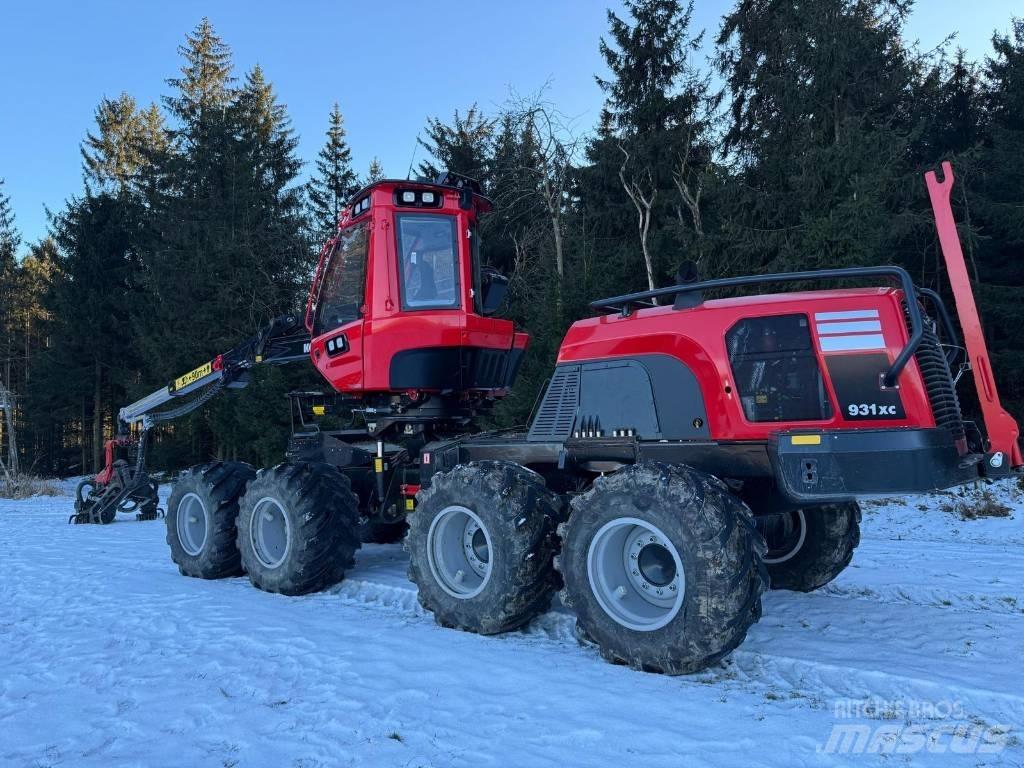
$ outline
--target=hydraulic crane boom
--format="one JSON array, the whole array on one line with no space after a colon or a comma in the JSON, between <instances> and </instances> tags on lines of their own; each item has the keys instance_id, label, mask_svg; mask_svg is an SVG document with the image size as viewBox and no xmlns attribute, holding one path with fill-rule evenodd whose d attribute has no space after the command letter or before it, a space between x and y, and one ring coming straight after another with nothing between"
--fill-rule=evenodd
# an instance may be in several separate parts
<instances>
[{"instance_id":1,"label":"hydraulic crane boom","mask_svg":"<svg viewBox=\"0 0 1024 768\"><path fill-rule=\"evenodd\" d=\"M146 473L145 453L149 429L181 417L199 408L226 388L244 388L248 383L248 370L259 364L279 365L309 359L310 336L300 316L284 315L271 321L252 337L137 401L121 408L118 415L118 435L105 443L105 466L94 478L83 480L76 490L75 513L69 520L75 523L110 523L118 511L137 512L139 519L151 519L158 516L156 486ZM134 462L116 457L119 449L134 455ZM182 404L167 408L168 403L183 400Z\"/></svg>"}]
</instances>

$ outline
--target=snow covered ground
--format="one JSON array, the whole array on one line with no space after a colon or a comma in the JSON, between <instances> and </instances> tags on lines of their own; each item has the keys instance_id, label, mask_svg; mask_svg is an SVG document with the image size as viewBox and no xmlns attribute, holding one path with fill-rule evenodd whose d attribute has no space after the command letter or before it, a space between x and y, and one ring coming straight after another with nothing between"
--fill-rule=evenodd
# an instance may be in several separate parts
<instances>
[{"instance_id":1,"label":"snow covered ground","mask_svg":"<svg viewBox=\"0 0 1024 768\"><path fill-rule=\"evenodd\" d=\"M862 541L851 566L834 584L815 594L769 593L764 600L764 617L726 662L695 677L667 678L609 665L574 639L572 616L557 608L524 631L490 639L440 628L418 607L400 546L367 546L348 580L330 592L294 599L258 592L243 578L209 582L181 577L167 556L163 523L122 520L107 527L66 525L71 497L0 501L0 766L255 766L307 768L322 766L660 766L1024 765L1024 491L1006 482L993 495L1012 509L1012 517L965 520L949 508L955 495L866 503Z\"/></svg>"}]
</instances>

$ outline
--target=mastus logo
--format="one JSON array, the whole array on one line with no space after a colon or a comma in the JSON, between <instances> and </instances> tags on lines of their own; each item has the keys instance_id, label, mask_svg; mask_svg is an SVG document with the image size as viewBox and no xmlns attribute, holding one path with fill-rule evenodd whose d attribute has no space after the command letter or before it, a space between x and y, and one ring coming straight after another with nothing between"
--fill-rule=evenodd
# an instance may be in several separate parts
<instances>
[{"instance_id":1,"label":"mastus logo","mask_svg":"<svg viewBox=\"0 0 1024 768\"><path fill-rule=\"evenodd\" d=\"M842 699L833 703L833 715L840 721L834 725L825 743L818 743L816 752L824 754L913 754L923 752L934 754L994 754L1002 752L1009 742L1011 727L1001 724L991 725L967 716L959 701L943 700L939 701L866 699L858 700Z\"/></svg>"}]
</instances>

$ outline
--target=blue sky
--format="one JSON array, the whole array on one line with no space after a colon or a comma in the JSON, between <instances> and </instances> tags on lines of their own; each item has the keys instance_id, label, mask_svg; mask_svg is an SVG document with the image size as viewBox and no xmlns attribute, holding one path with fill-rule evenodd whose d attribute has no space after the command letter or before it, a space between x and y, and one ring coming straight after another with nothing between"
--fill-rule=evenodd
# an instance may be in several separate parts
<instances>
[{"instance_id":1,"label":"blue sky","mask_svg":"<svg viewBox=\"0 0 1024 768\"><path fill-rule=\"evenodd\" d=\"M364 174L373 156L379 156L388 175L405 176L418 134L428 116L446 116L477 101L486 111L504 101L511 87L528 94L548 83L548 97L583 130L594 125L603 97L592 76L604 69L597 42L606 31L605 7L619 7L619 0L493 0L486 2L341 1L329 2L221 2L185 0L170 2L12 2L0 9L0 174L27 243L46 235L45 205L55 210L81 189L80 141L93 124L93 111L100 98L128 91L143 105L169 92L164 79L176 75L180 60L175 49L204 14L233 50L238 76L258 61L287 106L300 140L300 156L311 162L320 147L329 109L336 99L342 106L357 171ZM977 58L987 54L992 29L1007 30L1012 12L1023 13L1018 0L918 0L907 34L930 48L951 32L958 31L958 42ZM733 4L727 0L697 0L694 25L715 34L721 14Z\"/></svg>"}]
</instances>

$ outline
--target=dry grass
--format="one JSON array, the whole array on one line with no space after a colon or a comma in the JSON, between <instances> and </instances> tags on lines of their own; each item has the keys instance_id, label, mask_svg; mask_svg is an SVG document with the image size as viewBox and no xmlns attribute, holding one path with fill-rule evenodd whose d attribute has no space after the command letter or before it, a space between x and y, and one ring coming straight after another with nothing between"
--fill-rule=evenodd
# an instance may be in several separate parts
<instances>
[{"instance_id":1,"label":"dry grass","mask_svg":"<svg viewBox=\"0 0 1024 768\"><path fill-rule=\"evenodd\" d=\"M51 479L41 478L30 475L20 474L9 480L5 477L0 477L0 498L13 499L22 499L37 496L61 496L63 493L58 483Z\"/></svg>"},{"instance_id":2,"label":"dry grass","mask_svg":"<svg viewBox=\"0 0 1024 768\"><path fill-rule=\"evenodd\" d=\"M961 498L941 504L941 509L945 512L958 515L962 520L974 520L993 517L1000 518L1006 518L1011 516L1011 508L997 500L988 489L973 493L963 493Z\"/></svg>"}]
</instances>

